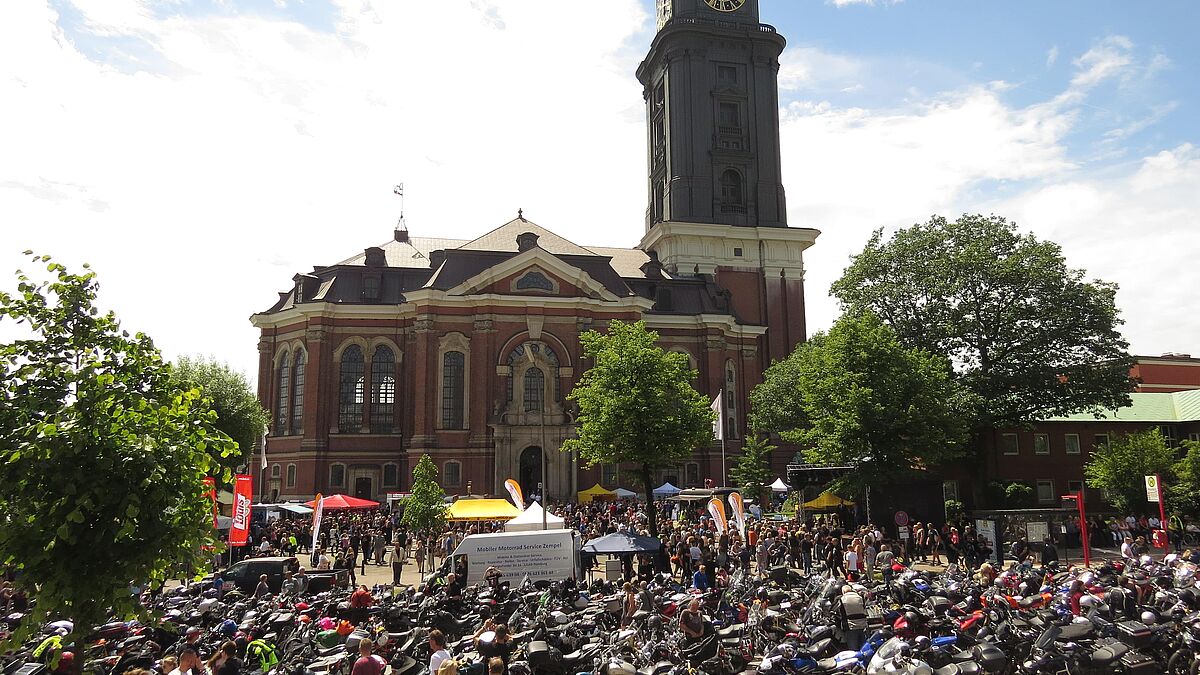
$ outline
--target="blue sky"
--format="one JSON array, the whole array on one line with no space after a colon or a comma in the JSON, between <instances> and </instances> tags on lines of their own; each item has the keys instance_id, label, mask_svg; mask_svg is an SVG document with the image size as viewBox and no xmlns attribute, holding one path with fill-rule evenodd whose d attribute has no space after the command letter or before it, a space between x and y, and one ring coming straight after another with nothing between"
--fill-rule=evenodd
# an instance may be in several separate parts
<instances>
[{"instance_id":1,"label":"blue sky","mask_svg":"<svg viewBox=\"0 0 1200 675\"><path fill-rule=\"evenodd\" d=\"M89 260L101 274L103 300L131 327L151 333L168 354L211 354L256 375L256 337L247 316L270 305L295 273L342 259L387 239L400 209L390 186L405 182L407 222L414 235L472 238L512 218L521 207L529 218L583 245L635 246L645 230L645 138L641 91L632 73L654 34L652 0L218 0L32 0L0 4L0 259L0 270L15 268L27 247L73 264ZM825 329L839 313L826 290L876 227L890 231L937 214L998 213L1063 246L1069 264L1121 285L1118 300L1134 353L1200 352L1200 317L1192 295L1200 283L1200 131L1196 5L1183 2L948 2L836 0L762 0L762 16L789 39L780 70L782 151L789 223L823 231L805 259L809 329Z\"/></svg>"}]
</instances>

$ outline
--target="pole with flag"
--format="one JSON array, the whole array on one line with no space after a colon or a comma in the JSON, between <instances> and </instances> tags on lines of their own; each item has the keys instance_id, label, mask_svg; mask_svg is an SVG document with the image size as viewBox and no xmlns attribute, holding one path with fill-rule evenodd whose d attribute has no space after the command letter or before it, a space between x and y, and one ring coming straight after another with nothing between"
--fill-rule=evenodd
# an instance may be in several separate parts
<instances>
[{"instance_id":1,"label":"pole with flag","mask_svg":"<svg viewBox=\"0 0 1200 675\"><path fill-rule=\"evenodd\" d=\"M717 396L710 407L716 414L716 418L713 423L713 434L716 439L721 441L722 484L722 488L727 485L726 466L726 446L724 430L723 397L723 390L718 392Z\"/></svg>"},{"instance_id":2,"label":"pole with flag","mask_svg":"<svg viewBox=\"0 0 1200 675\"><path fill-rule=\"evenodd\" d=\"M267 485L267 474L266 472L268 464L267 459L267 433L264 428L261 438L261 458L260 469L259 492L259 502L267 502L266 495L268 494Z\"/></svg>"}]
</instances>

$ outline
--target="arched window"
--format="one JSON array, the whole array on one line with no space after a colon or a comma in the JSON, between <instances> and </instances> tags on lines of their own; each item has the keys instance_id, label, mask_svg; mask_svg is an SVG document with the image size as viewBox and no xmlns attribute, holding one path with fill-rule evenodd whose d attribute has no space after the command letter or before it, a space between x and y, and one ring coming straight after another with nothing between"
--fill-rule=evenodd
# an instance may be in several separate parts
<instances>
[{"instance_id":1,"label":"arched window","mask_svg":"<svg viewBox=\"0 0 1200 675\"><path fill-rule=\"evenodd\" d=\"M447 487L457 487L461 485L462 476L461 473L461 462L452 460L445 462L443 469L443 484Z\"/></svg>"},{"instance_id":2,"label":"arched window","mask_svg":"<svg viewBox=\"0 0 1200 675\"><path fill-rule=\"evenodd\" d=\"M365 367L362 349L357 345L351 345L344 350L341 357L340 375L338 432L343 433L353 433L362 430L364 394L364 377Z\"/></svg>"},{"instance_id":3,"label":"arched window","mask_svg":"<svg viewBox=\"0 0 1200 675\"><path fill-rule=\"evenodd\" d=\"M380 345L375 350L372 357L371 374L372 391L371 424L371 433L391 433L393 429L394 410L396 385L395 380L395 357L393 352L389 347Z\"/></svg>"},{"instance_id":4,"label":"arched window","mask_svg":"<svg viewBox=\"0 0 1200 675\"><path fill-rule=\"evenodd\" d=\"M301 435L303 431L304 395L306 360L306 353L302 350L296 350L292 380L292 400L291 431L292 435Z\"/></svg>"},{"instance_id":5,"label":"arched window","mask_svg":"<svg viewBox=\"0 0 1200 675\"><path fill-rule=\"evenodd\" d=\"M330 466L329 483L330 487L341 487L345 485L346 469L345 464L334 464Z\"/></svg>"},{"instance_id":6,"label":"arched window","mask_svg":"<svg viewBox=\"0 0 1200 675\"><path fill-rule=\"evenodd\" d=\"M458 351L450 351L443 354L442 411L442 428L447 429L462 429L464 421L465 357L463 353Z\"/></svg>"},{"instance_id":7,"label":"arched window","mask_svg":"<svg viewBox=\"0 0 1200 675\"><path fill-rule=\"evenodd\" d=\"M725 389L724 398L727 438L738 438L738 427L737 408L738 392L736 368L735 362L731 359L726 361L725 368Z\"/></svg>"},{"instance_id":8,"label":"arched window","mask_svg":"<svg viewBox=\"0 0 1200 675\"><path fill-rule=\"evenodd\" d=\"M296 486L297 465L293 464L287 465L286 478L286 487L293 488Z\"/></svg>"},{"instance_id":9,"label":"arched window","mask_svg":"<svg viewBox=\"0 0 1200 675\"><path fill-rule=\"evenodd\" d=\"M288 431L288 414L290 406L291 377L290 379L291 365L289 355L285 352L279 362L277 374L277 405L275 419L275 435L286 435Z\"/></svg>"},{"instance_id":10,"label":"arched window","mask_svg":"<svg viewBox=\"0 0 1200 675\"><path fill-rule=\"evenodd\" d=\"M274 480L280 478L281 474L281 466L278 464L273 464L271 467L271 476Z\"/></svg>"},{"instance_id":11,"label":"arched window","mask_svg":"<svg viewBox=\"0 0 1200 675\"><path fill-rule=\"evenodd\" d=\"M544 373L540 368L534 367L530 367L525 371L524 378L524 411L544 411L545 380Z\"/></svg>"},{"instance_id":12,"label":"arched window","mask_svg":"<svg viewBox=\"0 0 1200 675\"><path fill-rule=\"evenodd\" d=\"M385 464L383 467L383 485L386 487L393 487L398 485L398 466L395 464Z\"/></svg>"},{"instance_id":13,"label":"arched window","mask_svg":"<svg viewBox=\"0 0 1200 675\"><path fill-rule=\"evenodd\" d=\"M720 185L721 202L725 204L741 205L743 202L742 176L736 170L728 169L721 174Z\"/></svg>"},{"instance_id":14,"label":"arched window","mask_svg":"<svg viewBox=\"0 0 1200 675\"><path fill-rule=\"evenodd\" d=\"M506 362L510 369L510 374L506 382L506 400L512 402L514 395L514 378L517 374L517 366L534 361L544 363L549 369L549 373L554 387L553 400L561 403L561 380L559 376L560 362L553 348L547 344L535 342L525 342L514 348L510 353Z\"/></svg>"}]
</instances>

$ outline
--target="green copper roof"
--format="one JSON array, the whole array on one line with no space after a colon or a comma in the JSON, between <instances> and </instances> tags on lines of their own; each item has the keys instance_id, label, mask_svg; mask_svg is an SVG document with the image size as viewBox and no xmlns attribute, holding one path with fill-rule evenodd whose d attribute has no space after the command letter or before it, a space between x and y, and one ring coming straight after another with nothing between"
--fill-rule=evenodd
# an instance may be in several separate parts
<instances>
[{"instance_id":1,"label":"green copper roof","mask_svg":"<svg viewBox=\"0 0 1200 675\"><path fill-rule=\"evenodd\" d=\"M1114 410L1103 410L1096 414L1092 412L1083 412L1065 416L1047 418L1041 421L1098 421L1161 423L1172 423L1194 421L1200 421L1200 389L1175 392L1156 392L1130 393L1131 405Z\"/></svg>"}]
</instances>

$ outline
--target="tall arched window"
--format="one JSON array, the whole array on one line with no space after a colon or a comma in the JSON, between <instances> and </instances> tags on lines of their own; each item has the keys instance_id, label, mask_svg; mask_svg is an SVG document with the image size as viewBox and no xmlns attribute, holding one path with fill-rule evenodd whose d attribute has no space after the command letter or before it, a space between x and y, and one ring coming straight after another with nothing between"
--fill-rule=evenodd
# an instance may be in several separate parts
<instances>
[{"instance_id":1,"label":"tall arched window","mask_svg":"<svg viewBox=\"0 0 1200 675\"><path fill-rule=\"evenodd\" d=\"M340 374L338 432L343 433L351 433L361 431L362 425L364 394L364 377L365 367L362 349L356 345L351 345L344 350L341 357Z\"/></svg>"},{"instance_id":2,"label":"tall arched window","mask_svg":"<svg viewBox=\"0 0 1200 675\"><path fill-rule=\"evenodd\" d=\"M443 356L442 409L442 427L446 429L462 429L464 421L465 357L463 353L458 351L448 351Z\"/></svg>"},{"instance_id":3,"label":"tall arched window","mask_svg":"<svg viewBox=\"0 0 1200 675\"><path fill-rule=\"evenodd\" d=\"M291 373L291 362L286 351L280 359L277 374L277 403L275 419L275 435L286 435L288 431L288 414L290 409Z\"/></svg>"},{"instance_id":4,"label":"tall arched window","mask_svg":"<svg viewBox=\"0 0 1200 675\"><path fill-rule=\"evenodd\" d=\"M554 387L553 400L561 403L561 381L559 375L560 362L551 345L535 342L527 342L519 345L510 352L506 362L510 370L510 375L506 380L506 400L512 402L514 394L514 379L517 374L517 367L532 360L531 355L543 362L549 369Z\"/></svg>"},{"instance_id":5,"label":"tall arched window","mask_svg":"<svg viewBox=\"0 0 1200 675\"><path fill-rule=\"evenodd\" d=\"M738 438L738 427L737 408L738 392L736 368L734 361L731 359L726 361L725 368L725 393L724 398L726 411L725 411L727 438Z\"/></svg>"},{"instance_id":6,"label":"tall arched window","mask_svg":"<svg viewBox=\"0 0 1200 675\"><path fill-rule=\"evenodd\" d=\"M721 174L720 183L721 202L726 204L741 205L743 201L742 176L735 170L728 169Z\"/></svg>"},{"instance_id":7,"label":"tall arched window","mask_svg":"<svg viewBox=\"0 0 1200 675\"><path fill-rule=\"evenodd\" d=\"M530 367L525 371L524 378L524 411L544 411L545 378L543 371L537 367Z\"/></svg>"},{"instance_id":8,"label":"tall arched window","mask_svg":"<svg viewBox=\"0 0 1200 675\"><path fill-rule=\"evenodd\" d=\"M393 352L389 347L381 345L376 347L372 357L371 374L372 397L370 426L373 433L390 433L393 428L396 383L395 382L395 357Z\"/></svg>"},{"instance_id":9,"label":"tall arched window","mask_svg":"<svg viewBox=\"0 0 1200 675\"><path fill-rule=\"evenodd\" d=\"M297 350L295 357L292 379L292 400L291 431L292 435L301 435L303 431L305 374L306 368L306 353L302 350Z\"/></svg>"}]
</instances>

